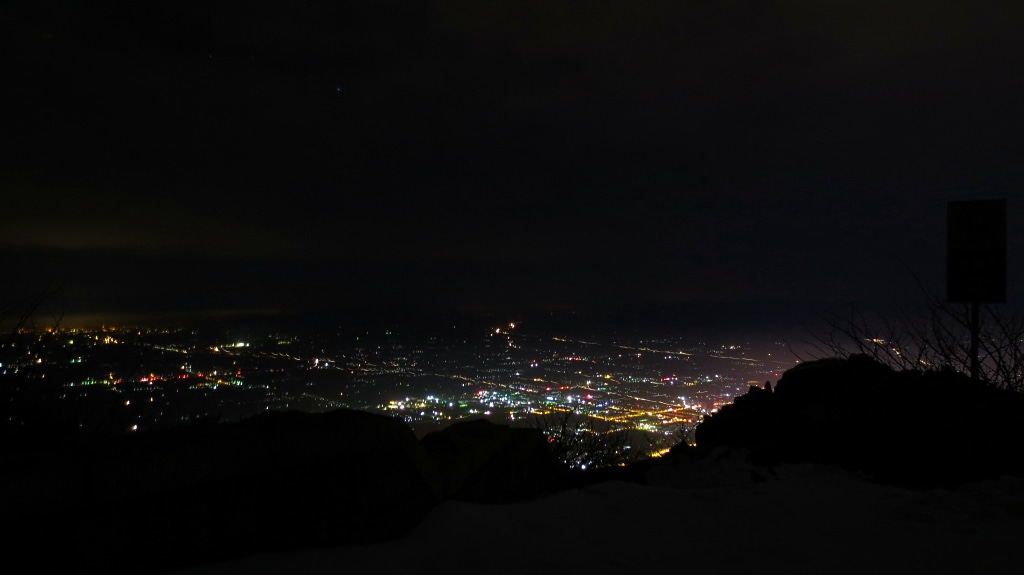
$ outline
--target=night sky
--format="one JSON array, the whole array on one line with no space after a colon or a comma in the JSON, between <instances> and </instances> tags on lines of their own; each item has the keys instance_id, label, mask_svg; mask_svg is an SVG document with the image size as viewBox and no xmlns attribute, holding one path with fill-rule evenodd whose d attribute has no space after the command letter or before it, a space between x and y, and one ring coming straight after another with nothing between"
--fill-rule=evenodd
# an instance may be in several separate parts
<instances>
[{"instance_id":1,"label":"night sky","mask_svg":"<svg viewBox=\"0 0 1024 575\"><path fill-rule=\"evenodd\" d=\"M512 1L64 2L4 2L0 12L4 106L0 161L0 248L5 306L48 286L61 286L47 304L74 315L445 306L484 309L720 303L783 308L841 301L892 302L919 297L917 281L941 296L945 283L945 216L950 200L1008 198L1009 299L1018 302L1024 283L1024 5L1017 1L972 2L904 1Z\"/></svg>"}]
</instances>

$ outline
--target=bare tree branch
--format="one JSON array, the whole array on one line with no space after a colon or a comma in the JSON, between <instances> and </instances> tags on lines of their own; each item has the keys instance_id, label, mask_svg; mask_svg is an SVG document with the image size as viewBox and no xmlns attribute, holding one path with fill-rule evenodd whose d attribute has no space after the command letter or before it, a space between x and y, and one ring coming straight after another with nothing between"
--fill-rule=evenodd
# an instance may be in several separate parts
<instances>
[{"instance_id":1,"label":"bare tree branch","mask_svg":"<svg viewBox=\"0 0 1024 575\"><path fill-rule=\"evenodd\" d=\"M846 313L824 318L829 330L817 336L816 350L826 355L843 357L855 354L864 354L895 369L906 370L931 370L950 369L963 373L969 372L972 361L970 309L968 305L951 304L925 294L925 311L916 315L906 309L887 317L870 316L852 306ZM979 379L990 385L1024 393L1024 318L1019 311L998 306L981 306L981 325L978 351Z\"/></svg>"}]
</instances>

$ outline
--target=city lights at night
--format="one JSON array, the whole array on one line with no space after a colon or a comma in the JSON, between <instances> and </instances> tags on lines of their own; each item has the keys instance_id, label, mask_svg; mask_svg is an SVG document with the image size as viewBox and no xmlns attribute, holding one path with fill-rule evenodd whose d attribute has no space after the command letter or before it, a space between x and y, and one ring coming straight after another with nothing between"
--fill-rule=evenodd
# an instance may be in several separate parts
<instances>
[{"instance_id":1,"label":"city lights at night","mask_svg":"<svg viewBox=\"0 0 1024 575\"><path fill-rule=\"evenodd\" d=\"M12 0L0 7L5 119L0 146L0 482L11 566L22 571L149 573L479 572L1014 573L1019 569L1024 467L1013 454L1024 440L1024 141L1024 4L1009 2L738 0L567 1L427 0L421 2Z\"/></svg>"}]
</instances>

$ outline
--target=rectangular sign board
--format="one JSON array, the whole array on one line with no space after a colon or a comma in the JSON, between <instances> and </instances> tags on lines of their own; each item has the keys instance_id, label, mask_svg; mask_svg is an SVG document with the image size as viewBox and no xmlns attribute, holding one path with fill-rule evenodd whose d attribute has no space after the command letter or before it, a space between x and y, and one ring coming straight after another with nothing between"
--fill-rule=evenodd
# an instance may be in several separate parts
<instances>
[{"instance_id":1,"label":"rectangular sign board","mask_svg":"<svg viewBox=\"0 0 1024 575\"><path fill-rule=\"evenodd\" d=\"M1006 199L949 202L947 213L947 300L952 303L1003 303L1006 299Z\"/></svg>"}]
</instances>

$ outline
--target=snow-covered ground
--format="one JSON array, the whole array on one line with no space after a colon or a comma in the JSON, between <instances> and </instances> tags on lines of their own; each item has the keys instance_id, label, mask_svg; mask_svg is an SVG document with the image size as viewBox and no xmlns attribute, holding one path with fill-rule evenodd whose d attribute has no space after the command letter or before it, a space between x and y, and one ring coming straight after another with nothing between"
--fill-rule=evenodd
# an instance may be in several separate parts
<instances>
[{"instance_id":1,"label":"snow-covered ground","mask_svg":"<svg viewBox=\"0 0 1024 575\"><path fill-rule=\"evenodd\" d=\"M750 469L741 459L702 467L661 466L651 471L649 486L612 480L520 504L490 505L450 502L439 505L406 537L391 542L260 555L176 572L185 575L197 574L446 573L643 573L647 572L868 574L875 573L1024 573L1024 481L1012 477L982 482L954 490L915 491L869 483L858 477L827 466L793 465L769 469ZM751 482L751 470L766 480Z\"/></svg>"}]
</instances>

